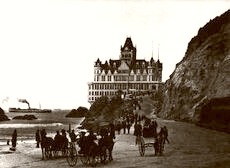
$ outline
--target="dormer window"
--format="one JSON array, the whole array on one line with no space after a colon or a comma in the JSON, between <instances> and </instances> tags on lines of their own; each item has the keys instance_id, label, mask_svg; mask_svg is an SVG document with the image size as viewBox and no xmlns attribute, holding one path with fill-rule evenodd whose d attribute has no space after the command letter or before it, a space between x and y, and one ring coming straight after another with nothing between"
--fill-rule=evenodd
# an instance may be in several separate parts
<instances>
[{"instance_id":1,"label":"dormer window","mask_svg":"<svg viewBox=\"0 0 230 168\"><path fill-rule=\"evenodd\" d=\"M142 68L144 68L145 67L145 63L143 61L142 63Z\"/></svg>"}]
</instances>

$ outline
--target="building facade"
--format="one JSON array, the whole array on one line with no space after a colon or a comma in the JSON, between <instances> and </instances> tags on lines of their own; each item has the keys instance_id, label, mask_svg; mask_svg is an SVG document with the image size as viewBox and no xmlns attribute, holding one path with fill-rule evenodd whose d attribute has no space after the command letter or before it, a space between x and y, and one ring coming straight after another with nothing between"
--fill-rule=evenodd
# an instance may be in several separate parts
<instances>
[{"instance_id":1,"label":"building facade","mask_svg":"<svg viewBox=\"0 0 230 168\"><path fill-rule=\"evenodd\" d=\"M115 95L120 91L125 94L139 94L145 92L151 92L157 90L162 83L162 64L159 60L155 61L152 56L149 62L144 59L136 59L136 47L134 47L132 41L130 37L128 37L125 42L123 46L121 46L120 53L120 58L116 60L111 59L103 64L98 57L94 65L94 81L89 83L88 84L89 91L88 94L88 101L91 105L98 97L105 96L111 97Z\"/></svg>"}]
</instances>

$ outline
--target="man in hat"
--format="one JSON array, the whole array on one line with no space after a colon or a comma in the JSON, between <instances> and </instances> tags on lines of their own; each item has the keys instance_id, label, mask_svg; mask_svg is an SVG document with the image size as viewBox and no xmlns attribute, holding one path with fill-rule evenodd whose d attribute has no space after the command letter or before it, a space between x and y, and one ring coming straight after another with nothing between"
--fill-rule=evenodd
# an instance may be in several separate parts
<instances>
[{"instance_id":1,"label":"man in hat","mask_svg":"<svg viewBox=\"0 0 230 168\"><path fill-rule=\"evenodd\" d=\"M76 135L74 131L74 128L70 134L71 143L72 142L76 142Z\"/></svg>"},{"instance_id":2,"label":"man in hat","mask_svg":"<svg viewBox=\"0 0 230 168\"><path fill-rule=\"evenodd\" d=\"M85 133L87 132L83 131L80 131L79 134L80 132L80 137L78 143L80 148L79 153L80 154L84 154L85 153L86 139Z\"/></svg>"}]
</instances>

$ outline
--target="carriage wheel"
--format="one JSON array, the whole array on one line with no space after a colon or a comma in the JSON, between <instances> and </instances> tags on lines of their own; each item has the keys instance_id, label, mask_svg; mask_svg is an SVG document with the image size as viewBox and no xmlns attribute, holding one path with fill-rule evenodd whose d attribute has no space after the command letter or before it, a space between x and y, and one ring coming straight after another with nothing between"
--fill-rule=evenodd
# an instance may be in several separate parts
<instances>
[{"instance_id":1,"label":"carriage wheel","mask_svg":"<svg viewBox=\"0 0 230 168\"><path fill-rule=\"evenodd\" d=\"M67 155L67 161L70 167L71 166L72 167L76 165L78 157L77 152L75 148L69 148Z\"/></svg>"},{"instance_id":2,"label":"carriage wheel","mask_svg":"<svg viewBox=\"0 0 230 168\"><path fill-rule=\"evenodd\" d=\"M141 138L138 140L138 147L140 155L140 156L144 156L145 152L145 145L143 137L139 137Z\"/></svg>"}]
</instances>

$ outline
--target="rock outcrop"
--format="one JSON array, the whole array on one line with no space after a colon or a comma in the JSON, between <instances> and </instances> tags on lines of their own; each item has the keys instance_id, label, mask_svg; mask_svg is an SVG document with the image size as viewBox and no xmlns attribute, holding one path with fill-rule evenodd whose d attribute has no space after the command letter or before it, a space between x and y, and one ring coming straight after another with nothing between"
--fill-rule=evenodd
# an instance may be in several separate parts
<instances>
[{"instance_id":1,"label":"rock outcrop","mask_svg":"<svg viewBox=\"0 0 230 168\"><path fill-rule=\"evenodd\" d=\"M85 107L80 107L82 106L78 107L77 111L76 109L72 109L66 116L66 117L77 118L85 117L86 113L87 115L88 109Z\"/></svg>"},{"instance_id":2,"label":"rock outcrop","mask_svg":"<svg viewBox=\"0 0 230 168\"><path fill-rule=\"evenodd\" d=\"M172 119L184 120L199 123L203 122L201 117L208 117L213 111L211 108L207 113L206 105L211 103L211 105L220 111L224 109L227 113L219 113L219 118L228 118L226 122L230 123L230 106L230 102L228 102L230 95L230 22L230 9L223 14L209 21L204 27L199 29L198 34L189 42L187 50L184 57L176 66L174 72L170 75L170 79L167 80L165 84L164 95L164 101L162 110L159 114L160 117ZM221 120L216 120L217 116L215 114L209 123L216 121L221 123ZM221 99L229 103L215 103L215 101L221 102Z\"/></svg>"},{"instance_id":3,"label":"rock outcrop","mask_svg":"<svg viewBox=\"0 0 230 168\"><path fill-rule=\"evenodd\" d=\"M4 111L0 106L0 121L6 121L10 119L7 117L7 114L6 116Z\"/></svg>"},{"instance_id":4,"label":"rock outcrop","mask_svg":"<svg viewBox=\"0 0 230 168\"><path fill-rule=\"evenodd\" d=\"M12 118L15 120L34 120L38 118L33 115L26 115L28 114L21 116L16 116Z\"/></svg>"}]
</instances>

